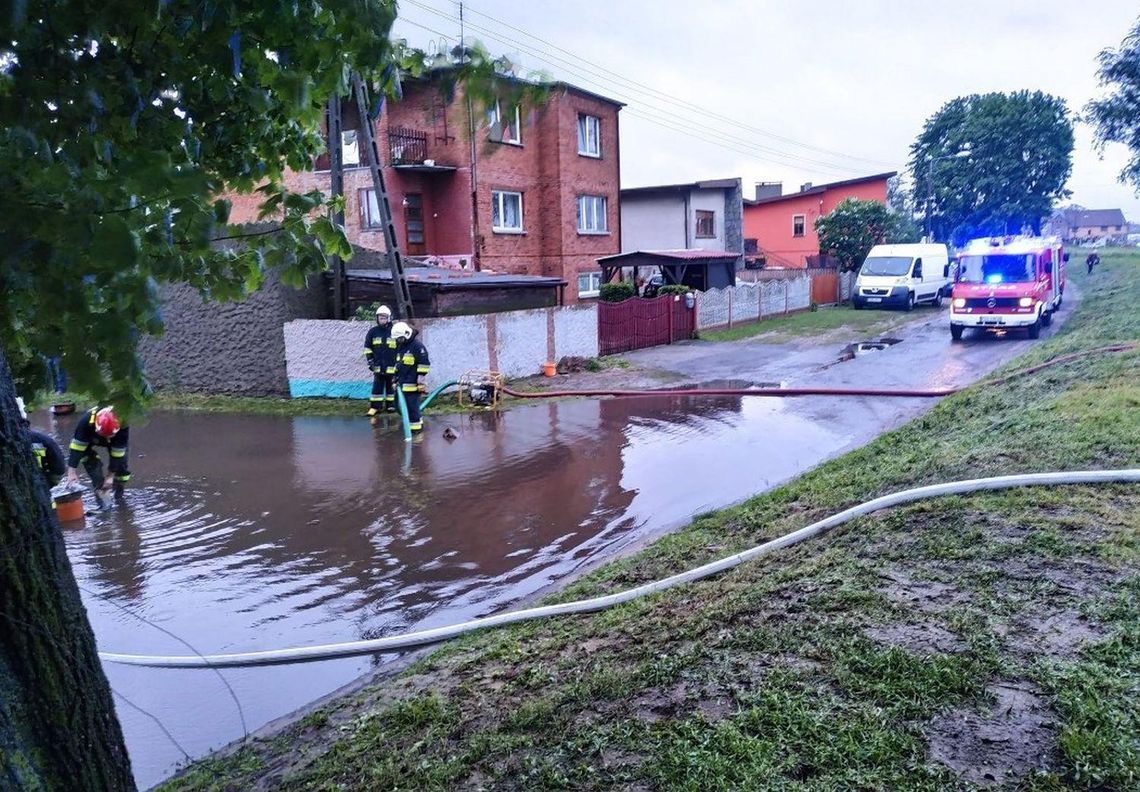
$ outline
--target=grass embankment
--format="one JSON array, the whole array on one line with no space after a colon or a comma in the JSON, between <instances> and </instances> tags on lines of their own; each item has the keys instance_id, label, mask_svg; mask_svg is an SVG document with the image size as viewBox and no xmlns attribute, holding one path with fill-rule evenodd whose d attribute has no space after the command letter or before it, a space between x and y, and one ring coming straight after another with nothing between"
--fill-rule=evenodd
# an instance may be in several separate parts
<instances>
[{"instance_id":1,"label":"grass embankment","mask_svg":"<svg viewBox=\"0 0 1140 792\"><path fill-rule=\"evenodd\" d=\"M853 329L871 335L878 334L903 324L908 321L928 316L931 309L925 305L916 307L913 313L889 309L856 311L849 304L830 307L822 307L815 311L806 311L738 325L726 329L701 332L700 336L703 340L716 341L732 341L759 336L763 336L763 340L776 343L844 328Z\"/></svg>"},{"instance_id":2,"label":"grass embankment","mask_svg":"<svg viewBox=\"0 0 1140 792\"><path fill-rule=\"evenodd\" d=\"M313 713L279 736L193 766L166 790L546 788L795 789L948 789L996 781L1023 789L1138 788L1140 779L1140 486L1021 489L918 503L859 519L828 535L720 576L598 614L532 623L478 635L445 647L403 674ZM1140 460L1140 354L1133 352L1073 361L1006 385L974 389L945 400L922 419L742 505L704 516L633 557L602 567L557 596L566 599L623 589L742 549L879 494L945 480L1020 472L1135 466ZM1140 256L1104 253L1102 269L1084 282L1081 308L1058 334L1009 367L1015 369L1067 352L1140 338Z\"/></svg>"}]
</instances>

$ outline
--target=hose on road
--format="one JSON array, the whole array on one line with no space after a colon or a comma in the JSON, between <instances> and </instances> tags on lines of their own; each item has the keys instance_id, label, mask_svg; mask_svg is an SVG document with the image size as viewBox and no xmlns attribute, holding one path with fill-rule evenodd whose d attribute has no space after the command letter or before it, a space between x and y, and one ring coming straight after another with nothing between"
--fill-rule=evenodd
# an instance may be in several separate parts
<instances>
[{"instance_id":1,"label":"hose on road","mask_svg":"<svg viewBox=\"0 0 1140 792\"><path fill-rule=\"evenodd\" d=\"M207 656L171 656L137 655L100 652L101 660L119 664L167 668L208 668L261 666L308 662L389 652L438 643L475 631L526 621L600 611L683 584L700 580L734 568L753 559L822 535L853 519L886 508L930 498L1017 487L1123 483L1140 483L1140 468L1118 470L1061 472L1015 475L959 481L914 488L872 499L785 535L697 568L612 594L564 603L524 609L471 620L457 624L376 639L314 646Z\"/></svg>"}]
</instances>

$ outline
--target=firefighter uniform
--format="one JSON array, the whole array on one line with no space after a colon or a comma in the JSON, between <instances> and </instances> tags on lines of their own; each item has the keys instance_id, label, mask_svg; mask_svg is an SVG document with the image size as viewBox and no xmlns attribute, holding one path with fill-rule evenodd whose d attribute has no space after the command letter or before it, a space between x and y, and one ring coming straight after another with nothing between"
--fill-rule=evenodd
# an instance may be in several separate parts
<instances>
[{"instance_id":1,"label":"firefighter uniform","mask_svg":"<svg viewBox=\"0 0 1140 792\"><path fill-rule=\"evenodd\" d=\"M409 426L412 432L419 432L423 428L420 404L419 378L428 374L430 365L427 349L418 337L418 331L413 330L411 337L397 347L395 379L404 396L408 412Z\"/></svg>"},{"instance_id":2,"label":"firefighter uniform","mask_svg":"<svg viewBox=\"0 0 1140 792\"><path fill-rule=\"evenodd\" d=\"M129 428L124 426L108 438L96 433L96 415L100 408L96 407L84 413L76 427L74 435L69 447L68 468L77 468L81 461L97 492L102 486L105 479L102 462L97 452L100 447L107 448L109 453L109 471L114 477L114 489L116 494L121 493L123 486L131 477L128 467L128 454Z\"/></svg>"},{"instance_id":3,"label":"firefighter uniform","mask_svg":"<svg viewBox=\"0 0 1140 792\"><path fill-rule=\"evenodd\" d=\"M66 471L65 462L61 449L54 439L45 432L28 427L30 438L37 465L42 473L49 488L53 487L59 483Z\"/></svg>"},{"instance_id":4,"label":"firefighter uniform","mask_svg":"<svg viewBox=\"0 0 1140 792\"><path fill-rule=\"evenodd\" d=\"M369 415L385 410L391 411L395 409L395 385L397 341L392 337L392 323L373 325L366 336L364 353L369 367L373 374L373 379Z\"/></svg>"}]
</instances>

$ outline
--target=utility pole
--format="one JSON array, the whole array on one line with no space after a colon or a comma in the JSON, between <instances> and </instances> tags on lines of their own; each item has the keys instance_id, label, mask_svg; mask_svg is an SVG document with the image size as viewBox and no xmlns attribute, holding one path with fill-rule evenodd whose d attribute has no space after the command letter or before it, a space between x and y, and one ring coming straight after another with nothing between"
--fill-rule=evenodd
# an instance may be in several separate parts
<instances>
[{"instance_id":1,"label":"utility pole","mask_svg":"<svg viewBox=\"0 0 1140 792\"><path fill-rule=\"evenodd\" d=\"M340 95L334 95L329 99L327 120L328 138L328 147L330 155L330 181L331 195L334 200L343 196L342 106ZM344 261L338 256L334 255L329 258L333 284L333 318L338 319L345 319L347 314ZM344 226L344 212L339 210L333 214L333 222L343 229Z\"/></svg>"},{"instance_id":2,"label":"utility pole","mask_svg":"<svg viewBox=\"0 0 1140 792\"><path fill-rule=\"evenodd\" d=\"M359 74L353 73L352 78L355 100L361 124L360 134L362 134L374 188L377 198L377 205L385 238L386 260L391 273L396 297L396 318L407 320L413 319L411 299L401 255L397 247L396 235L389 200L380 165L380 160L371 121L368 115L367 95Z\"/></svg>"}]
</instances>

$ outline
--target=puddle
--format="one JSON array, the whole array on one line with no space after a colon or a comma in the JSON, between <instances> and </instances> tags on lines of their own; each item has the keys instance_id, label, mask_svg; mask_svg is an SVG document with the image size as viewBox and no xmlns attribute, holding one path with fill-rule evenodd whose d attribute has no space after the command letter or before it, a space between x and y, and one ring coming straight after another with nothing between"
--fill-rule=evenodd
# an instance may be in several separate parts
<instances>
[{"instance_id":1,"label":"puddle","mask_svg":"<svg viewBox=\"0 0 1140 792\"><path fill-rule=\"evenodd\" d=\"M845 362L861 356L884 350L899 343L901 343L902 339L892 338L884 338L880 339L875 339L849 344L842 349L837 362Z\"/></svg>"}]
</instances>

